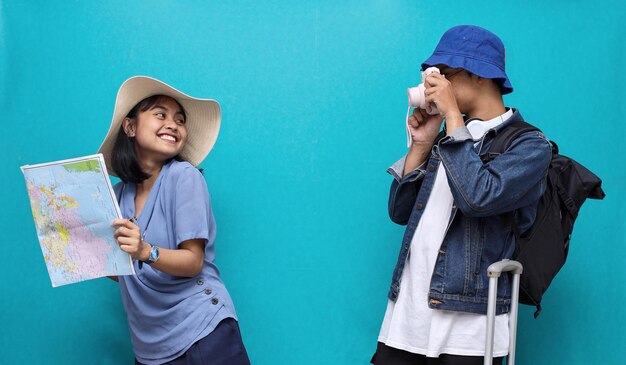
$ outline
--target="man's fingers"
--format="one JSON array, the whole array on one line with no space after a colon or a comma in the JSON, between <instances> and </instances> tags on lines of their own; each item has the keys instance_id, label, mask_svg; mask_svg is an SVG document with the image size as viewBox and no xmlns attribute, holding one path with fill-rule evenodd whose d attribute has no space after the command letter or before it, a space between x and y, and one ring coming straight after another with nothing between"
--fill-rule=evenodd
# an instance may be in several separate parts
<instances>
[{"instance_id":1,"label":"man's fingers","mask_svg":"<svg viewBox=\"0 0 626 365\"><path fill-rule=\"evenodd\" d=\"M428 75L424 81L425 85L432 86L433 86L442 82L446 80L445 76L444 76L439 73L432 73Z\"/></svg>"},{"instance_id":2,"label":"man's fingers","mask_svg":"<svg viewBox=\"0 0 626 365\"><path fill-rule=\"evenodd\" d=\"M413 111L413 116L417 121L418 123L422 123L428 116L424 110L420 108L415 108Z\"/></svg>"},{"instance_id":3,"label":"man's fingers","mask_svg":"<svg viewBox=\"0 0 626 365\"><path fill-rule=\"evenodd\" d=\"M439 91L439 88L435 86L433 86L426 89L425 90L424 95L427 97L433 94L434 94Z\"/></svg>"}]
</instances>

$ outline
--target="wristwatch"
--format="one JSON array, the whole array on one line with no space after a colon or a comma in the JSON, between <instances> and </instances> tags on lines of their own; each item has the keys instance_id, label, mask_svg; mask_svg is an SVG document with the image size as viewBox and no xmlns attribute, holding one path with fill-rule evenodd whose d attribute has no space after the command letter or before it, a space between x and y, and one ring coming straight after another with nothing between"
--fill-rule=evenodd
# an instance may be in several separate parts
<instances>
[{"instance_id":1,"label":"wristwatch","mask_svg":"<svg viewBox=\"0 0 626 365\"><path fill-rule=\"evenodd\" d=\"M151 247L149 257L146 261L143 261L143 262L148 264L152 264L158 261L159 257L159 250L157 246L151 245Z\"/></svg>"}]
</instances>

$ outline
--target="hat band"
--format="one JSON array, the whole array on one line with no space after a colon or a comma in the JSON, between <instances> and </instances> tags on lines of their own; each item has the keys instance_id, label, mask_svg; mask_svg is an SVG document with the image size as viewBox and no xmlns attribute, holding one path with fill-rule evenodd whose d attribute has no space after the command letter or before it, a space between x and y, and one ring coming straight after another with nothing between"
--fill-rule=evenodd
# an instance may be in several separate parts
<instances>
[{"instance_id":1,"label":"hat band","mask_svg":"<svg viewBox=\"0 0 626 365\"><path fill-rule=\"evenodd\" d=\"M455 52L436 51L432 54L434 55L445 55L456 56L460 56L464 58L470 59L487 63L497 67L504 72L505 72L503 65L499 64L487 59L479 58L476 57L470 54L459 53Z\"/></svg>"}]
</instances>

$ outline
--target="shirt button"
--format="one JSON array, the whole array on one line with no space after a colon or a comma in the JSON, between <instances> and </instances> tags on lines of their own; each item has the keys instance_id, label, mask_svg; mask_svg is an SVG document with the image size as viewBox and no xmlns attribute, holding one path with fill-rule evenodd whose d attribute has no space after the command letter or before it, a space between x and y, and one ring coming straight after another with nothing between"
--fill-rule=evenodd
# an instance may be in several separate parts
<instances>
[{"instance_id":1,"label":"shirt button","mask_svg":"<svg viewBox=\"0 0 626 365\"><path fill-rule=\"evenodd\" d=\"M409 245L407 244L405 244L404 247L405 250L408 250L409 249Z\"/></svg>"},{"instance_id":2,"label":"shirt button","mask_svg":"<svg viewBox=\"0 0 626 365\"><path fill-rule=\"evenodd\" d=\"M213 291L209 288L208 288L204 290L204 292L206 295L210 295L212 292Z\"/></svg>"},{"instance_id":3,"label":"shirt button","mask_svg":"<svg viewBox=\"0 0 626 365\"><path fill-rule=\"evenodd\" d=\"M427 169L429 172L433 172L435 170L434 166L430 165L429 165Z\"/></svg>"},{"instance_id":4,"label":"shirt button","mask_svg":"<svg viewBox=\"0 0 626 365\"><path fill-rule=\"evenodd\" d=\"M217 305L219 302L220 301L216 298L213 298L211 301L211 302L213 305Z\"/></svg>"},{"instance_id":5,"label":"shirt button","mask_svg":"<svg viewBox=\"0 0 626 365\"><path fill-rule=\"evenodd\" d=\"M196 280L197 285L202 285L204 284L204 280L202 279L197 279L197 282Z\"/></svg>"}]
</instances>

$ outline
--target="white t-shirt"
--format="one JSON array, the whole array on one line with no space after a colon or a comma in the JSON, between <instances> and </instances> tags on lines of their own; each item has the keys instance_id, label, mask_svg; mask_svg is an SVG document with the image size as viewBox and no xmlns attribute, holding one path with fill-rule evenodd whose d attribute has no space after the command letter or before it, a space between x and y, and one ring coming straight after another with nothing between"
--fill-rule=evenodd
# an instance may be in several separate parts
<instances>
[{"instance_id":1,"label":"white t-shirt","mask_svg":"<svg viewBox=\"0 0 626 365\"><path fill-rule=\"evenodd\" d=\"M428 294L432 274L441 244L445 236L447 226L454 202L443 166L439 166L432 191L427 204L412 239L410 251L401 279L399 295L395 303L389 300L378 340L391 347L431 357L437 357L441 354L472 356L484 356L486 332L486 315L432 309L428 307ZM497 315L495 322L494 357L505 356L508 352L509 341L508 314ZM500 124L512 115L513 111L509 110L502 115L488 121L474 120L467 125L474 140L478 140L490 129Z\"/></svg>"}]
</instances>

